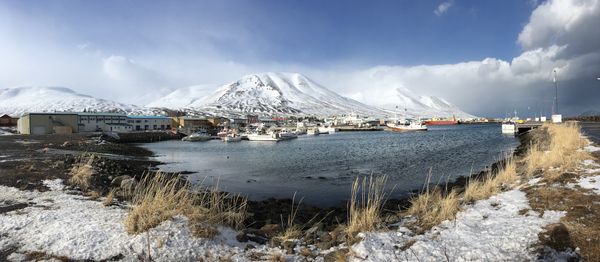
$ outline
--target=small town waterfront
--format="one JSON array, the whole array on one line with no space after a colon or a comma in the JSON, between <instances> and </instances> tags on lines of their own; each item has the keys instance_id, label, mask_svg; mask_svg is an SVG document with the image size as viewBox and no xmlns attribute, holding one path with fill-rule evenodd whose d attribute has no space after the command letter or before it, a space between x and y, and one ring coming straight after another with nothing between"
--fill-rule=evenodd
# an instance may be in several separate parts
<instances>
[{"instance_id":1,"label":"small town waterfront","mask_svg":"<svg viewBox=\"0 0 600 262\"><path fill-rule=\"evenodd\" d=\"M405 196L408 192L421 188L431 169L431 181L444 183L458 177L482 170L508 153L518 145L518 141L515 137L501 135L499 124L479 125L431 126L428 132L397 133L393 132L339 132L331 135L301 136L297 139L275 143L244 141L237 143L224 143L219 140L195 143L180 141L167 141L142 145L156 154L154 159L165 164L159 166L162 170L174 172L195 172L187 177L196 184L212 185L218 181L222 191L241 193L255 200L270 198L290 198L297 192L297 198L302 197L304 203L321 206L331 206L345 203L348 198L352 181L356 178L371 175L387 175L389 188L393 189L391 198Z\"/></svg>"}]
</instances>

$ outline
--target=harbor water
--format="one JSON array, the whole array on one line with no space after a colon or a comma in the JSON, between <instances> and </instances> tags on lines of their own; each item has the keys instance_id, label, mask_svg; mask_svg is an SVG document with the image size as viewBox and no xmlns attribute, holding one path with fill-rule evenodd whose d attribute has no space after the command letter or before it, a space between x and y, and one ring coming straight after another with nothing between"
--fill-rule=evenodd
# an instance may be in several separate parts
<instances>
[{"instance_id":1,"label":"harbor water","mask_svg":"<svg viewBox=\"0 0 600 262\"><path fill-rule=\"evenodd\" d=\"M172 172L192 172L187 179L198 185L210 186L218 182L220 190L244 195L253 200L271 198L291 198L296 192L296 198L303 198L303 203L321 206L332 206L347 203L352 182L358 177L387 175L390 197L401 197L422 187L430 171L432 183L442 183L483 170L509 153L519 144L515 137L502 135L500 126L495 124L474 125L431 126L427 132L408 132L402 133L382 131L370 132L340 132L333 134L310 136L305 135L293 140L277 142L244 141L235 143L225 143L219 140L203 142L166 141L142 145L155 153L155 160L163 162L159 169Z\"/></svg>"}]
</instances>

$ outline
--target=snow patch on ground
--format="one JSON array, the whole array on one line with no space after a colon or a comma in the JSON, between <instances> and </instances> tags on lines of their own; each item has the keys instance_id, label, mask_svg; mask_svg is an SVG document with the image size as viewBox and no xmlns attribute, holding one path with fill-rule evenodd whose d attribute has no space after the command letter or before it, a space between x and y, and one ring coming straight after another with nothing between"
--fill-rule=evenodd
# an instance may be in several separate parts
<instances>
[{"instance_id":1,"label":"snow patch on ground","mask_svg":"<svg viewBox=\"0 0 600 262\"><path fill-rule=\"evenodd\" d=\"M583 148L585 149L585 150L589 152L595 152L600 151L600 147L598 147L593 145L589 145Z\"/></svg>"},{"instance_id":2,"label":"snow patch on ground","mask_svg":"<svg viewBox=\"0 0 600 262\"><path fill-rule=\"evenodd\" d=\"M527 185L533 186L537 184L539 184L537 183L543 179L540 177L538 178L534 178L527 182L529 184Z\"/></svg>"},{"instance_id":3,"label":"snow patch on ground","mask_svg":"<svg viewBox=\"0 0 600 262\"><path fill-rule=\"evenodd\" d=\"M44 185L53 191L60 191L64 189L65 187L65 186L62 179L56 179L52 180L46 180L42 181Z\"/></svg>"},{"instance_id":4,"label":"snow patch on ground","mask_svg":"<svg viewBox=\"0 0 600 262\"><path fill-rule=\"evenodd\" d=\"M600 175L596 176L584 177L579 180L578 185L582 187L583 188L593 190L595 194L600 194Z\"/></svg>"},{"instance_id":5,"label":"snow patch on ground","mask_svg":"<svg viewBox=\"0 0 600 262\"><path fill-rule=\"evenodd\" d=\"M27 252L39 251L58 256L64 256L78 260L105 260L122 254L124 260L134 260L147 257L149 243L152 257L155 261L196 260L209 256L213 259L230 258L234 261L247 261L243 249L246 244L235 241L236 232L227 228L219 228L221 234L211 240L193 237L188 225L187 218L179 216L164 222L146 234L130 235L126 233L123 222L127 214L127 209L120 207L105 207L100 202L88 200L81 196L68 194L61 190L63 186L59 179L43 181L45 185L52 190L47 192L23 191L10 187L0 186L0 204L29 203L28 207L6 213L0 215L0 250L5 250L11 247L17 248L17 252L8 257L20 261Z\"/></svg>"},{"instance_id":6,"label":"snow patch on ground","mask_svg":"<svg viewBox=\"0 0 600 262\"><path fill-rule=\"evenodd\" d=\"M525 193L516 189L493 196L489 199L479 201L458 213L455 221L444 221L438 226L423 235L413 236L402 231L377 233L366 233L364 240L353 246L353 250L357 255L356 261L405 261L461 261L493 261L536 260L536 254L533 246L538 240L538 235L546 225L558 222L565 212L546 211L541 218L534 210L520 216L519 210L530 209ZM398 248L410 240L416 241L411 247L403 251Z\"/></svg>"}]
</instances>

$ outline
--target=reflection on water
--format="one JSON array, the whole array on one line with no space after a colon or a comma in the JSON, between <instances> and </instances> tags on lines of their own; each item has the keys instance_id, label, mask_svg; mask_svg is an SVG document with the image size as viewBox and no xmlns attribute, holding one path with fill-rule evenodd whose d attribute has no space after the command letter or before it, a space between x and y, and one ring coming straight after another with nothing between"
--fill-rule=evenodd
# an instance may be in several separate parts
<instances>
[{"instance_id":1,"label":"reflection on water","mask_svg":"<svg viewBox=\"0 0 600 262\"><path fill-rule=\"evenodd\" d=\"M266 142L244 141L237 143L224 143L218 140L194 143L179 141L167 141L143 145L157 154L156 160L167 163L159 167L168 171L192 171L196 173L189 176L189 180L206 185L214 184L218 179L221 190L231 192L239 192L253 199L261 199L270 197L283 198L291 198L295 191L304 198L304 202L324 206L344 203L348 197L351 183L357 176L385 174L389 176L388 183L393 190L393 196L399 196L421 187L429 171L432 171L432 181L445 181L483 169L517 146L517 141L514 137L502 136L499 125L459 125L432 127L427 132L413 133L373 132L340 132L332 135L304 136L294 140L278 142Z\"/></svg>"}]
</instances>

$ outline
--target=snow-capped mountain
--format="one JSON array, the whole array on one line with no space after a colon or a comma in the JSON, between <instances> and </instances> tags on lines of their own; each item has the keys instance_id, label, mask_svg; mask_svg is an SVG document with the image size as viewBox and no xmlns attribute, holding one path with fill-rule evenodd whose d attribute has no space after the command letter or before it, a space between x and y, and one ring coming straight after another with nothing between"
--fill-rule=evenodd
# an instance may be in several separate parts
<instances>
[{"instance_id":1,"label":"snow-capped mountain","mask_svg":"<svg viewBox=\"0 0 600 262\"><path fill-rule=\"evenodd\" d=\"M193 103L197 100L205 97L211 94L214 90L214 86L198 85L176 89L161 98L150 103L146 105L146 107L155 108L160 108L179 109L184 108L188 105Z\"/></svg>"},{"instance_id":2,"label":"snow-capped mountain","mask_svg":"<svg viewBox=\"0 0 600 262\"><path fill-rule=\"evenodd\" d=\"M17 116L27 112L81 112L84 110L102 112L115 112L126 113L130 112L137 107L103 99L95 98L91 96L80 94L68 88L60 87L12 87L10 88L0 89L0 114L7 114Z\"/></svg>"},{"instance_id":3,"label":"snow-capped mountain","mask_svg":"<svg viewBox=\"0 0 600 262\"><path fill-rule=\"evenodd\" d=\"M397 102L393 105L383 105L382 107L400 115L405 114L409 117L423 117L427 118L436 117L450 117L454 116L457 118L474 118L475 116L469 114L442 98L431 96L426 96L418 95L405 88L396 88Z\"/></svg>"},{"instance_id":4,"label":"snow-capped mountain","mask_svg":"<svg viewBox=\"0 0 600 262\"><path fill-rule=\"evenodd\" d=\"M151 103L146 107L158 107L215 114L249 112L269 114L312 115L324 116L354 113L362 115L379 116L393 116L398 112L404 114L408 117L446 117L469 118L474 117L462 111L457 107L443 99L435 97L417 95L406 89L397 89L397 103L393 105L387 105L381 108L364 104L358 101L344 97L328 89L305 76L297 73L276 73L270 72L244 76L238 81L222 86L212 93L206 86L195 86L178 89L163 98Z\"/></svg>"},{"instance_id":5,"label":"snow-capped mountain","mask_svg":"<svg viewBox=\"0 0 600 262\"><path fill-rule=\"evenodd\" d=\"M155 101L148 106L153 106L165 104L175 108L185 108L211 112L248 112L270 114L317 115L322 116L355 113L364 115L381 116L389 113L379 108L363 104L359 102L342 96L322 86L305 76L295 73L262 73L244 76L240 80L223 86L211 93L204 93L207 89L195 87L177 90L166 96L166 102ZM175 99L189 93L201 94L196 97L187 97L183 99ZM170 102L177 100L178 104L174 105Z\"/></svg>"}]
</instances>

